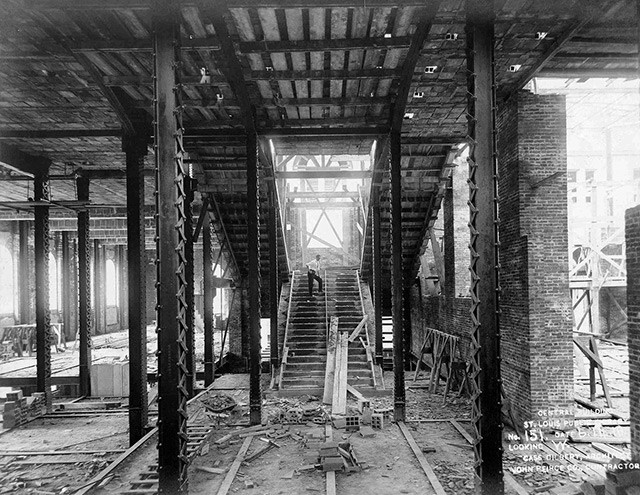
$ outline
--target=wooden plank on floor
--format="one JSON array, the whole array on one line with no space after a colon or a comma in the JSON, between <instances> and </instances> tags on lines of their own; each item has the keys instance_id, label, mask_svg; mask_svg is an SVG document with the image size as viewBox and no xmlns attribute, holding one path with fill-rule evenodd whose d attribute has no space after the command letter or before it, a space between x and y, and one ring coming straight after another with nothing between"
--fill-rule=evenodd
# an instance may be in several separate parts
<instances>
[{"instance_id":1,"label":"wooden plank on floor","mask_svg":"<svg viewBox=\"0 0 640 495\"><path fill-rule=\"evenodd\" d=\"M529 492L521 486L513 476L509 472L505 470L504 473L504 478L508 486L512 488L516 493L518 495L529 495Z\"/></svg>"},{"instance_id":2,"label":"wooden plank on floor","mask_svg":"<svg viewBox=\"0 0 640 495\"><path fill-rule=\"evenodd\" d=\"M326 471L326 495L336 495L336 482L335 471ZM325 442L332 442L333 438L332 427L330 423L326 423L325 426Z\"/></svg>"},{"instance_id":3,"label":"wooden plank on floor","mask_svg":"<svg viewBox=\"0 0 640 495\"><path fill-rule=\"evenodd\" d=\"M331 404L333 397L333 390L335 378L335 366L338 325L339 321L338 317L333 316L332 315L327 344L327 358L325 372L325 379L323 399L323 404Z\"/></svg>"},{"instance_id":4,"label":"wooden plank on floor","mask_svg":"<svg viewBox=\"0 0 640 495\"><path fill-rule=\"evenodd\" d=\"M339 332L337 341L335 370L332 405L332 414L346 415L347 383L348 349L348 337L346 332Z\"/></svg>"},{"instance_id":5,"label":"wooden plank on floor","mask_svg":"<svg viewBox=\"0 0 640 495\"><path fill-rule=\"evenodd\" d=\"M417 459L435 491L436 495L447 495L444 489L440 483L435 473L413 437L404 422L400 421L397 424L409 444L410 447Z\"/></svg>"},{"instance_id":6,"label":"wooden plank on floor","mask_svg":"<svg viewBox=\"0 0 640 495\"><path fill-rule=\"evenodd\" d=\"M465 438L468 443L473 445L474 444L474 440L472 436L460 425L457 420L453 419L449 421L452 426Z\"/></svg>"},{"instance_id":7,"label":"wooden plank on floor","mask_svg":"<svg viewBox=\"0 0 640 495\"><path fill-rule=\"evenodd\" d=\"M249 436L250 437L246 437L241 447L222 484L217 493L217 495L226 495L229 491L239 469L243 461L252 441L253 437Z\"/></svg>"},{"instance_id":8,"label":"wooden plank on floor","mask_svg":"<svg viewBox=\"0 0 640 495\"><path fill-rule=\"evenodd\" d=\"M593 448L602 453L610 455L615 458L623 460L628 460L630 455L618 449L606 444L596 442L592 444Z\"/></svg>"},{"instance_id":9,"label":"wooden plank on floor","mask_svg":"<svg viewBox=\"0 0 640 495\"><path fill-rule=\"evenodd\" d=\"M157 433L158 429L156 426L137 442L123 453L85 485L75 492L75 495L84 495L93 489L96 485L100 483L135 451L145 443L153 436Z\"/></svg>"}]
</instances>

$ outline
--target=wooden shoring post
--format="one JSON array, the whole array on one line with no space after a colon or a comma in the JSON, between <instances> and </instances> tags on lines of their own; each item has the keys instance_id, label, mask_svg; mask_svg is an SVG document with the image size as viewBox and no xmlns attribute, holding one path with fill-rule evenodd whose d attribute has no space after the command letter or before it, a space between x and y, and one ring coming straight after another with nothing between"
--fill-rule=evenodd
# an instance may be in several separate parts
<instances>
[{"instance_id":1,"label":"wooden shoring post","mask_svg":"<svg viewBox=\"0 0 640 495\"><path fill-rule=\"evenodd\" d=\"M213 300L217 291L213 286L213 263L212 265L213 254L211 220L209 214L204 220L202 235L203 241L203 276L204 294L203 313L204 325L204 376L205 388L213 383L215 374L214 339L214 325Z\"/></svg>"},{"instance_id":2,"label":"wooden shoring post","mask_svg":"<svg viewBox=\"0 0 640 495\"><path fill-rule=\"evenodd\" d=\"M47 411L51 411L52 403L51 380L51 351L50 342L51 326L49 300L49 288L50 284L49 275L50 234L49 229L49 206L36 206L34 210L35 222L34 245L35 257L35 293L36 327L37 365L36 390L45 393ZM50 184L47 172L34 176L34 201L49 201L51 197Z\"/></svg>"},{"instance_id":3,"label":"wooden shoring post","mask_svg":"<svg viewBox=\"0 0 640 495\"><path fill-rule=\"evenodd\" d=\"M194 233L192 205L194 200L194 196L197 185L195 179L185 176L184 181L184 190L183 207L185 218L184 228L185 242L185 262L186 266L185 275L186 291L185 298L187 307L186 318L187 371L187 389L189 397L193 397L194 393L196 375L195 370L195 306L194 269Z\"/></svg>"},{"instance_id":4,"label":"wooden shoring post","mask_svg":"<svg viewBox=\"0 0 640 495\"><path fill-rule=\"evenodd\" d=\"M382 281L381 242L382 238L381 234L380 207L378 203L372 205L372 219L373 251L372 262L374 310L375 346L375 356L376 364L382 366L383 362L383 336L382 313Z\"/></svg>"},{"instance_id":5,"label":"wooden shoring post","mask_svg":"<svg viewBox=\"0 0 640 495\"><path fill-rule=\"evenodd\" d=\"M256 133L247 136L247 209L248 213L247 222L248 274L249 279L248 288L249 310L249 331L250 387L250 423L254 425L262 424L261 407L262 399L261 395L260 372L261 359L260 326L260 255L259 213L258 162L258 143Z\"/></svg>"},{"instance_id":6,"label":"wooden shoring post","mask_svg":"<svg viewBox=\"0 0 640 495\"><path fill-rule=\"evenodd\" d=\"M392 311L393 333L393 359L394 381L394 421L404 421L406 412L406 396L404 378L404 337L403 326L404 322L403 311L403 286L402 229L401 208L402 204L401 197L401 138L399 132L391 132L390 137L391 200L391 246L392 268Z\"/></svg>"},{"instance_id":7,"label":"wooden shoring post","mask_svg":"<svg viewBox=\"0 0 640 495\"><path fill-rule=\"evenodd\" d=\"M62 316L63 328L61 332L65 342L71 326L71 305L73 300L72 293L72 287L71 278L72 274L71 267L71 248L68 230L61 233L61 265L62 269L60 274L62 279L61 288Z\"/></svg>"},{"instance_id":8,"label":"wooden shoring post","mask_svg":"<svg viewBox=\"0 0 640 495\"><path fill-rule=\"evenodd\" d=\"M30 314L30 287L32 286L31 275L31 270L29 260L29 246L30 222L22 220L19 224L19 274L21 282L18 287L19 293L19 322L25 325L31 321Z\"/></svg>"},{"instance_id":9,"label":"wooden shoring post","mask_svg":"<svg viewBox=\"0 0 640 495\"><path fill-rule=\"evenodd\" d=\"M182 116L181 111L180 66L177 54L179 50L179 25L180 13L177 4L170 0L157 0L153 9L155 98L155 131L157 235L157 306L158 360L158 440L159 494L176 494L185 493L187 489L187 442L187 372L186 283L184 187L185 178Z\"/></svg>"},{"instance_id":10,"label":"wooden shoring post","mask_svg":"<svg viewBox=\"0 0 640 495\"><path fill-rule=\"evenodd\" d=\"M130 365L129 384L130 391L129 402L129 441L132 446L144 436L148 417L147 381L146 284L146 268L144 216L144 159L147 152L146 138L126 136L123 140L126 161L127 217L127 292L129 312L127 316Z\"/></svg>"},{"instance_id":11,"label":"wooden shoring post","mask_svg":"<svg viewBox=\"0 0 640 495\"><path fill-rule=\"evenodd\" d=\"M79 348L79 368L80 396L89 396L91 392L90 387L91 343L91 279L90 266L91 260L90 237L90 217L88 209L78 211L77 215L78 243L78 316L79 326L78 330ZM81 201L89 201L89 179L79 176L76 180L77 198Z\"/></svg>"},{"instance_id":12,"label":"wooden shoring post","mask_svg":"<svg viewBox=\"0 0 640 495\"><path fill-rule=\"evenodd\" d=\"M477 442L474 446L478 487L482 495L502 495L504 491L502 460L503 453L502 442L500 349L499 324L498 219L496 139L495 123L496 119L494 65L494 1L480 0L467 0L466 11L468 122L470 143L469 168L470 205L471 297L472 301L471 316L473 327L471 347L471 371L473 391L472 422Z\"/></svg>"},{"instance_id":13,"label":"wooden shoring post","mask_svg":"<svg viewBox=\"0 0 640 495\"><path fill-rule=\"evenodd\" d=\"M273 377L278 366L279 360L278 325L279 289L278 276L279 272L278 257L278 222L277 210L278 206L276 198L275 189L276 185L272 181L269 192L269 221L268 225L269 231L269 276L270 286L269 290L270 296L270 356L272 375Z\"/></svg>"}]
</instances>

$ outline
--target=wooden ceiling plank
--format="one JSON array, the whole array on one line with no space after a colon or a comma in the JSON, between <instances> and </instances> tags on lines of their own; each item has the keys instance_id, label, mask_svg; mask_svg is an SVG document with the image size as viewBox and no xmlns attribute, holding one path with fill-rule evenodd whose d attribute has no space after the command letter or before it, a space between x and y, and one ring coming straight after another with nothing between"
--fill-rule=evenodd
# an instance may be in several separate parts
<instances>
[{"instance_id":1,"label":"wooden ceiling plank","mask_svg":"<svg viewBox=\"0 0 640 495\"><path fill-rule=\"evenodd\" d=\"M226 63L227 68L225 69L227 79L236 96L236 98L240 103L242 111L242 117L247 133L256 133L254 109L251 104L249 92L243 74L241 65L236 55L235 48L229 33L225 19L224 14L229 15L226 2L222 2L217 6L223 14L211 16L215 31L221 39L221 47Z\"/></svg>"},{"instance_id":2,"label":"wooden ceiling plank","mask_svg":"<svg viewBox=\"0 0 640 495\"><path fill-rule=\"evenodd\" d=\"M140 18L136 15L136 11L129 9L121 9L114 12L120 18L122 23L127 27L131 34L133 36L138 39L145 39L150 37L150 30L145 26Z\"/></svg>"},{"instance_id":3,"label":"wooden ceiling plank","mask_svg":"<svg viewBox=\"0 0 640 495\"><path fill-rule=\"evenodd\" d=\"M325 22L324 9L320 8L309 8L309 37L321 46L325 37ZM320 71L324 69L324 55L322 51L316 50L312 50L310 54L310 69L313 71ZM314 98L319 98L323 97L323 85L322 81L312 80L310 84L310 96ZM322 110L315 108L311 108L311 118L322 118Z\"/></svg>"},{"instance_id":4,"label":"wooden ceiling plank","mask_svg":"<svg viewBox=\"0 0 640 495\"><path fill-rule=\"evenodd\" d=\"M345 8L333 8L331 11L331 40L342 39L346 37L348 18L348 10ZM338 51L332 51L330 55L331 70L345 69L345 51L340 50ZM343 81L339 80L334 80L330 82L330 96L338 98L343 96ZM342 113L340 108L335 107L330 110L332 117L339 117Z\"/></svg>"},{"instance_id":5,"label":"wooden ceiling plank","mask_svg":"<svg viewBox=\"0 0 640 495\"><path fill-rule=\"evenodd\" d=\"M537 57L534 64L524 71L514 84L512 90L507 97L521 89L534 77L539 73L542 69L564 46L568 42L579 32L579 30L600 16L607 17L622 7L626 1L622 0L610 0L603 3L600 6L590 5L592 10L590 14L577 21L575 21L550 44L546 48L541 56Z\"/></svg>"},{"instance_id":6,"label":"wooden ceiling plank","mask_svg":"<svg viewBox=\"0 0 640 495\"><path fill-rule=\"evenodd\" d=\"M418 19L411 45L403 64L401 82L397 92L397 96L392 110L389 125L393 132L400 132L404 119L404 115L406 106L415 68L420 56L420 52L428 36L433 20L437 13L440 1L429 2L429 6L417 12Z\"/></svg>"},{"instance_id":7,"label":"wooden ceiling plank","mask_svg":"<svg viewBox=\"0 0 640 495\"><path fill-rule=\"evenodd\" d=\"M253 28L250 17L246 9L234 8L230 8L229 11L231 16L233 20L241 41L245 42L250 41L255 41L255 36Z\"/></svg>"},{"instance_id":8,"label":"wooden ceiling plank","mask_svg":"<svg viewBox=\"0 0 640 495\"><path fill-rule=\"evenodd\" d=\"M207 31L202 21L199 9L194 6L184 6L180 9L185 26L188 27L187 34L195 36L197 38L206 38L208 35Z\"/></svg>"}]
</instances>

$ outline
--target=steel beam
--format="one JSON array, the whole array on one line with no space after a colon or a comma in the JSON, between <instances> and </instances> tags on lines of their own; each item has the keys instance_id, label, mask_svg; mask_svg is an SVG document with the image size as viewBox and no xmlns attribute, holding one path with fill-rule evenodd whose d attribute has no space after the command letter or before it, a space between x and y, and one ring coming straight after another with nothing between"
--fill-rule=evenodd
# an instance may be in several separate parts
<instances>
[{"instance_id":1,"label":"steel beam","mask_svg":"<svg viewBox=\"0 0 640 495\"><path fill-rule=\"evenodd\" d=\"M392 132L390 136L391 201L391 229L392 293L393 348L394 390L394 417L396 421L404 421L406 409L404 374L403 293L402 239L401 162L401 138L399 132Z\"/></svg>"},{"instance_id":2,"label":"steel beam","mask_svg":"<svg viewBox=\"0 0 640 495\"><path fill-rule=\"evenodd\" d=\"M159 494L176 494L185 493L187 489L187 400L188 392L186 382L187 367L186 328L185 234L184 229L185 216L183 206L185 173L183 160L182 121L180 110L181 96L177 71L179 46L179 6L171 0L157 0L153 12L155 71L155 135L157 183L156 197L158 238L157 246L158 260L157 268L158 376L158 442Z\"/></svg>"},{"instance_id":3,"label":"steel beam","mask_svg":"<svg viewBox=\"0 0 640 495\"><path fill-rule=\"evenodd\" d=\"M79 368L80 396L90 396L90 380L91 346L90 338L91 330L91 291L89 233L90 218L88 210L82 210L77 213L78 235L78 281L79 303L78 309L79 329ZM76 181L77 196L79 200L89 200L89 180L80 176Z\"/></svg>"},{"instance_id":4,"label":"steel beam","mask_svg":"<svg viewBox=\"0 0 640 495\"><path fill-rule=\"evenodd\" d=\"M28 324L31 320L31 301L30 294L31 278L30 274L32 273L29 261L29 246L30 222L22 219L19 223L19 271L21 283L18 285L19 295L19 321L23 324Z\"/></svg>"},{"instance_id":5,"label":"steel beam","mask_svg":"<svg viewBox=\"0 0 640 495\"><path fill-rule=\"evenodd\" d=\"M34 246L35 250L35 292L36 326L37 364L37 381L36 388L38 392L44 392L48 411L52 406L51 381L51 337L49 297L49 259L50 249L49 226L49 206L38 206L34 208L35 224ZM34 183L34 201L49 201L51 196L48 174L40 174L35 176Z\"/></svg>"},{"instance_id":6,"label":"steel beam","mask_svg":"<svg viewBox=\"0 0 640 495\"><path fill-rule=\"evenodd\" d=\"M213 249L211 223L210 215L207 213L203 226L203 269L204 301L203 305L204 333L204 356L205 388L212 384L214 380L215 368L214 343L214 327L213 300L215 296L216 290L213 286Z\"/></svg>"},{"instance_id":7,"label":"steel beam","mask_svg":"<svg viewBox=\"0 0 640 495\"><path fill-rule=\"evenodd\" d=\"M453 179L450 177L444 196L443 201L444 244L444 287L442 287L443 292L447 300L453 301L455 297L456 282L455 261L455 215L453 200ZM460 257L464 253L458 253Z\"/></svg>"},{"instance_id":8,"label":"steel beam","mask_svg":"<svg viewBox=\"0 0 640 495\"><path fill-rule=\"evenodd\" d=\"M381 250L381 229L380 206L376 204L371 207L372 224L371 226L373 239L372 272L373 285L375 342L375 358L378 365L382 366L383 362L383 343L382 320L382 273Z\"/></svg>"},{"instance_id":9,"label":"steel beam","mask_svg":"<svg viewBox=\"0 0 640 495\"><path fill-rule=\"evenodd\" d=\"M272 182L269 194L269 253L270 259L269 263L270 297L270 356L272 377L277 368L279 360L278 329L279 286L278 281L279 268L278 263L278 238L277 211L278 205L274 189L276 186Z\"/></svg>"},{"instance_id":10,"label":"steel beam","mask_svg":"<svg viewBox=\"0 0 640 495\"><path fill-rule=\"evenodd\" d=\"M248 261L248 291L249 313L249 349L250 371L250 423L256 425L261 424L261 404L260 363L261 359L260 326L260 288L261 284L260 277L260 259L259 206L258 165L258 143L256 134L248 134L247 139L247 237Z\"/></svg>"},{"instance_id":11,"label":"steel beam","mask_svg":"<svg viewBox=\"0 0 640 495\"><path fill-rule=\"evenodd\" d=\"M473 392L472 424L476 431L475 458L479 492L485 495L501 495L504 491L502 463L501 372L498 294L499 290L498 265L497 169L495 133L494 24L493 2L484 0L467 0L466 34L467 44L468 123L471 145L469 158L470 212L471 288L473 333L471 348L472 368L471 372Z\"/></svg>"},{"instance_id":12,"label":"steel beam","mask_svg":"<svg viewBox=\"0 0 640 495\"><path fill-rule=\"evenodd\" d=\"M127 194L127 266L128 330L130 365L129 384L130 388L129 405L129 437L130 445L134 444L144 436L148 417L147 381L146 288L145 224L144 211L144 160L147 150L146 139L128 136L123 139L123 148L126 154Z\"/></svg>"}]
</instances>

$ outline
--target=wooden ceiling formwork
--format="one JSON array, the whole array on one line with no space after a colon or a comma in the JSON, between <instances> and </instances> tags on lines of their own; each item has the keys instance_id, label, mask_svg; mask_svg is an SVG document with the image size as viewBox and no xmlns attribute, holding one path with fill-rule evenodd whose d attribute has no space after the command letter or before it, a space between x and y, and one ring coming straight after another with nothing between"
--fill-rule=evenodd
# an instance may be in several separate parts
<instances>
[{"instance_id":1,"label":"wooden ceiling formwork","mask_svg":"<svg viewBox=\"0 0 640 495\"><path fill-rule=\"evenodd\" d=\"M350 2L346 0L181 0L181 68L186 144L193 161L202 167L197 176L201 192L216 196L235 251L243 265L246 207L239 198L247 192L244 172L245 136L248 123L261 136L266 150L270 139L277 154L369 154L372 144L392 128L401 130L405 277L415 276L415 260L424 247L424 234L437 213L452 147L466 140L466 72L464 0L423 0ZM0 15L8 21L0 34L0 147L9 146L51 161L51 174L65 175L78 168L94 170L122 169L125 163L119 136L147 128L153 116L152 0L4 0L0 6ZM526 0L496 0L496 81L499 98L507 98L536 75L562 77L637 76L636 5L630 0L557 0L553 2ZM124 183L116 180L92 181L92 202L123 204ZM25 200L29 192L22 182L0 181L0 200ZM382 199L384 227L388 232L388 180L372 185ZM75 199L73 181L54 185L56 197ZM370 254L370 240L366 240L365 261ZM269 177L268 166L262 163L264 179ZM265 193L260 201L266 207Z\"/></svg>"}]
</instances>

